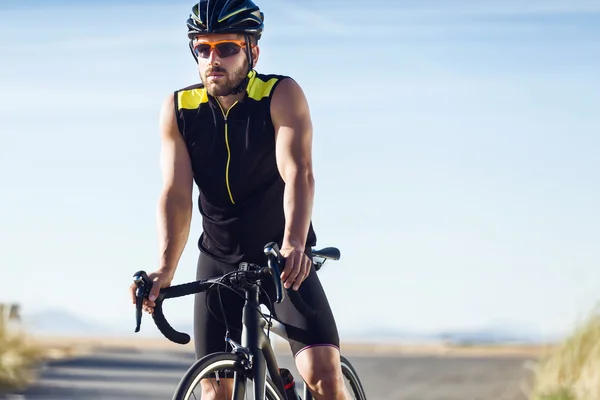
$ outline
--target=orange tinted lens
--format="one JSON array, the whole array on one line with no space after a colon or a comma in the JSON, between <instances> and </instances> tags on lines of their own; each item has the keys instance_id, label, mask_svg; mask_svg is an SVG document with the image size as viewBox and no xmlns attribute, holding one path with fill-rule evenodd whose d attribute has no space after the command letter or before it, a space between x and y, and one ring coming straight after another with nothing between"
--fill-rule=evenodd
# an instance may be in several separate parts
<instances>
[{"instance_id":1,"label":"orange tinted lens","mask_svg":"<svg viewBox=\"0 0 600 400\"><path fill-rule=\"evenodd\" d=\"M220 43L215 45L215 47L218 53L221 57L226 57L231 56L240 52L241 48L239 44L231 42L223 42L225 43Z\"/></svg>"},{"instance_id":2,"label":"orange tinted lens","mask_svg":"<svg viewBox=\"0 0 600 400\"><path fill-rule=\"evenodd\" d=\"M203 43L199 44L197 44L194 48L196 56L202 58L206 58L210 57L211 45Z\"/></svg>"}]
</instances>

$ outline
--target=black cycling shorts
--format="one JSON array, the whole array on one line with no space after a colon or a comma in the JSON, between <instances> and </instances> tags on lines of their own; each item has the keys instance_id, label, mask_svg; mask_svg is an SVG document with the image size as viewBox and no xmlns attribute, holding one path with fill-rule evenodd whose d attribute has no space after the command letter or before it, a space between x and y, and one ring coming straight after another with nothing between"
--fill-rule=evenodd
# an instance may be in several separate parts
<instances>
[{"instance_id":1,"label":"black cycling shorts","mask_svg":"<svg viewBox=\"0 0 600 400\"><path fill-rule=\"evenodd\" d=\"M273 282L262 285L274 305L270 310L271 315L285 326L292 352L294 356L301 350L310 346L327 345L339 348L339 336L332 312L316 271L313 265L308 276L297 291L286 289L285 298L279 305L275 303L276 296ZM194 336L195 352L197 359L209 353L231 350L224 340L226 331L222 306L224 310L231 338L239 344L241 340L241 316L244 300L239 295L222 286L220 293L215 289L195 295L194 318ZM239 266L220 262L201 252L199 256L196 276L198 280L212 278L237 269ZM263 293L261 300L266 306L271 307ZM309 247L305 253L313 260ZM303 301L297 301L299 295Z\"/></svg>"}]
</instances>

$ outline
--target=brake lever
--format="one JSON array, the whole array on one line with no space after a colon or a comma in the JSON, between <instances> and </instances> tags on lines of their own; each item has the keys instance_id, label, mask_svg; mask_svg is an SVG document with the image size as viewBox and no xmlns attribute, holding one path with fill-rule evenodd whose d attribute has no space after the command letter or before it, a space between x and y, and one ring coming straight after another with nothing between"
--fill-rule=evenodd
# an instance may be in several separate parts
<instances>
[{"instance_id":1,"label":"brake lever","mask_svg":"<svg viewBox=\"0 0 600 400\"><path fill-rule=\"evenodd\" d=\"M141 322L142 314L142 307L144 298L149 296L150 291L152 287L152 283L149 278L145 271L137 271L133 276L136 287L136 326L135 331L136 333L140 331Z\"/></svg>"},{"instance_id":2,"label":"brake lever","mask_svg":"<svg viewBox=\"0 0 600 400\"><path fill-rule=\"evenodd\" d=\"M268 264L271 270L272 275L276 290L276 303L281 303L285 296L281 279L281 273L280 266L284 260L285 260L281 254L278 246L276 242L269 242L264 248L264 252L268 258Z\"/></svg>"}]
</instances>

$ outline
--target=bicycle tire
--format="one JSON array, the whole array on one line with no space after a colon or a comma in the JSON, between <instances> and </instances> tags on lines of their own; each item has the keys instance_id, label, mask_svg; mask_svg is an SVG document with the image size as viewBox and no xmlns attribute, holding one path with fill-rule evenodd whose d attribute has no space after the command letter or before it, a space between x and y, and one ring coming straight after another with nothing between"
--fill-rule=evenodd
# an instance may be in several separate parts
<instances>
[{"instance_id":1,"label":"bicycle tire","mask_svg":"<svg viewBox=\"0 0 600 400\"><path fill-rule=\"evenodd\" d=\"M207 355L198 360L189 368L181 379L171 400L190 400L191 391L199 385L199 381L201 377L213 371L222 369L241 370L242 368L240 364L241 359L240 356L226 352L219 352ZM267 374L265 383L266 387L266 400L286 400L286 397L281 395L268 375ZM251 380L253 378L249 377L247 379Z\"/></svg>"},{"instance_id":2,"label":"bicycle tire","mask_svg":"<svg viewBox=\"0 0 600 400\"><path fill-rule=\"evenodd\" d=\"M346 379L350 380L350 385L356 400L367 400L366 395L362 384L356 371L348 359L342 356L340 358L342 373Z\"/></svg>"}]
</instances>

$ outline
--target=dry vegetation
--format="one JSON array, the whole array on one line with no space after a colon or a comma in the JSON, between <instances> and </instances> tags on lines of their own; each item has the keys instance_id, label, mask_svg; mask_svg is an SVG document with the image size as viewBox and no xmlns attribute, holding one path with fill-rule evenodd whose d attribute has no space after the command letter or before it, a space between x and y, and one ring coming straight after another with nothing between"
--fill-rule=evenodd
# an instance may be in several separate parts
<instances>
[{"instance_id":1,"label":"dry vegetation","mask_svg":"<svg viewBox=\"0 0 600 400\"><path fill-rule=\"evenodd\" d=\"M573 333L565 341L545 355L535 369L535 382L533 398L537 400L600 400L600 306L596 308L587 319L577 326Z\"/></svg>"},{"instance_id":2,"label":"dry vegetation","mask_svg":"<svg viewBox=\"0 0 600 400\"><path fill-rule=\"evenodd\" d=\"M38 363L44 359L44 352L25 333L19 329L12 327L0 318L0 393L4 393L22 389L28 386L35 378L35 369Z\"/></svg>"}]
</instances>

